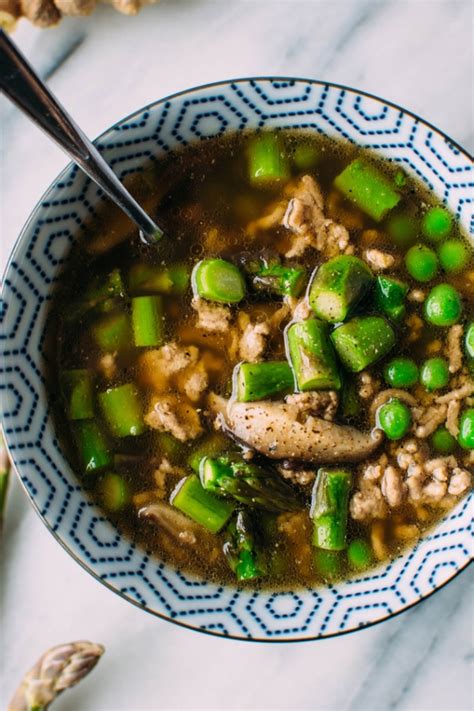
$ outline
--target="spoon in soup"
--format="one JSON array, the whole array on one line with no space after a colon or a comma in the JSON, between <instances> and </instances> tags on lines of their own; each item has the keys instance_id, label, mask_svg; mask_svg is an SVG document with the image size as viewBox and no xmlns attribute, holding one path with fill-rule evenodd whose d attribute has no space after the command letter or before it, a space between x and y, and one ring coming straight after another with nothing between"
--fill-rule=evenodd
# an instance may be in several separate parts
<instances>
[{"instance_id":1,"label":"spoon in soup","mask_svg":"<svg viewBox=\"0 0 474 711\"><path fill-rule=\"evenodd\" d=\"M32 67L3 30L0 30L0 88L11 101L17 106L70 156L71 158L138 227L141 239L148 244L155 244L163 235L163 231L141 207L120 181L96 148L34 71Z\"/></svg>"}]
</instances>

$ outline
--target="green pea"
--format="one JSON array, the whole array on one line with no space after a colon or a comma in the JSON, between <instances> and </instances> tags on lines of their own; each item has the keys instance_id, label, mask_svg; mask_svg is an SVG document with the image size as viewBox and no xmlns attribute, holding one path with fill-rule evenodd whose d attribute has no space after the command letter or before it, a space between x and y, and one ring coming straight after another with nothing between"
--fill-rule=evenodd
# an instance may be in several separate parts
<instances>
[{"instance_id":1,"label":"green pea","mask_svg":"<svg viewBox=\"0 0 474 711\"><path fill-rule=\"evenodd\" d=\"M415 384L418 380L418 376L419 374L417 365L412 359L405 357L399 357L391 360L384 368L384 378L387 384L393 387L400 388L408 388Z\"/></svg>"},{"instance_id":2,"label":"green pea","mask_svg":"<svg viewBox=\"0 0 474 711\"><path fill-rule=\"evenodd\" d=\"M441 357L435 357L425 361L422 366L420 373L420 381L427 391L432 391L446 387L449 380L449 366L447 361Z\"/></svg>"},{"instance_id":3,"label":"green pea","mask_svg":"<svg viewBox=\"0 0 474 711\"><path fill-rule=\"evenodd\" d=\"M431 444L434 449L438 452L442 454L449 454L453 452L456 447L456 440L447 429L444 425L438 428L433 434L430 439Z\"/></svg>"},{"instance_id":4,"label":"green pea","mask_svg":"<svg viewBox=\"0 0 474 711\"><path fill-rule=\"evenodd\" d=\"M465 449L474 449L474 408L469 408L462 413L459 422L460 431L458 437L458 441L461 447Z\"/></svg>"},{"instance_id":5,"label":"green pea","mask_svg":"<svg viewBox=\"0 0 474 711\"><path fill-rule=\"evenodd\" d=\"M362 539L356 539L351 541L348 547L347 552L348 562L351 568L358 570L363 570L369 567L373 560L373 556L371 547L368 542Z\"/></svg>"},{"instance_id":6,"label":"green pea","mask_svg":"<svg viewBox=\"0 0 474 711\"><path fill-rule=\"evenodd\" d=\"M387 231L392 241L400 247L407 247L412 244L415 240L417 232L417 221L411 216L403 213L399 213L391 216L388 221L387 226Z\"/></svg>"},{"instance_id":7,"label":"green pea","mask_svg":"<svg viewBox=\"0 0 474 711\"><path fill-rule=\"evenodd\" d=\"M456 323L460 318L462 311L462 301L460 296L456 289L449 284L443 283L434 287L429 293L424 305L424 311L425 319L430 323L436 326L450 326Z\"/></svg>"},{"instance_id":8,"label":"green pea","mask_svg":"<svg viewBox=\"0 0 474 711\"><path fill-rule=\"evenodd\" d=\"M403 437L408 431L412 421L411 412L407 405L397 398L393 398L379 408L377 412L377 421L379 426L390 440L397 440Z\"/></svg>"},{"instance_id":9,"label":"green pea","mask_svg":"<svg viewBox=\"0 0 474 711\"><path fill-rule=\"evenodd\" d=\"M442 267L446 272L451 272L453 273L462 271L467 265L470 256L469 249L465 243L458 239L450 239L442 243L439 248L438 251L439 260Z\"/></svg>"},{"instance_id":10,"label":"green pea","mask_svg":"<svg viewBox=\"0 0 474 711\"><path fill-rule=\"evenodd\" d=\"M405 256L405 263L408 273L416 280L422 282L428 282L436 276L438 269L438 260L435 252L430 248L418 243L409 249Z\"/></svg>"},{"instance_id":11,"label":"green pea","mask_svg":"<svg viewBox=\"0 0 474 711\"><path fill-rule=\"evenodd\" d=\"M437 206L429 209L425 214L422 220L422 232L427 239L434 242L438 242L450 234L452 227L452 218L448 211L441 207Z\"/></svg>"}]
</instances>

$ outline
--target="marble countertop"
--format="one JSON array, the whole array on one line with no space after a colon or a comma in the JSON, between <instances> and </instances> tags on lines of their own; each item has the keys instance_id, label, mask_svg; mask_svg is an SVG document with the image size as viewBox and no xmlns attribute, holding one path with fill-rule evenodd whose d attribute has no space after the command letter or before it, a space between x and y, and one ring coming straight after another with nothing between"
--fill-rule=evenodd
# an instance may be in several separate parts
<instances>
[{"instance_id":1,"label":"marble countertop","mask_svg":"<svg viewBox=\"0 0 474 711\"><path fill-rule=\"evenodd\" d=\"M40 653L53 644L83 637L102 642L108 648L98 670L74 691L66 693L53 707L59 711L101 711L267 709L381 711L385 709L463 711L473 707L472 662L473 570L463 573L447 587L405 614L367 630L322 642L291 645L252 644L207 637L155 619L110 593L79 567L54 540L29 505L16 480L10 491L0 562L1 599L0 620L1 678L0 705L3 709L16 682ZM67 19L56 29L41 32L22 22L13 37L90 136L95 136L120 117L161 96L191 86L230 77L276 74L313 77L358 87L404 105L441 128L467 149L473 149L472 3L468 0L166 0L128 19L103 6L89 19ZM1 103L1 271L17 234L43 191L68 160L5 100Z\"/></svg>"}]
</instances>

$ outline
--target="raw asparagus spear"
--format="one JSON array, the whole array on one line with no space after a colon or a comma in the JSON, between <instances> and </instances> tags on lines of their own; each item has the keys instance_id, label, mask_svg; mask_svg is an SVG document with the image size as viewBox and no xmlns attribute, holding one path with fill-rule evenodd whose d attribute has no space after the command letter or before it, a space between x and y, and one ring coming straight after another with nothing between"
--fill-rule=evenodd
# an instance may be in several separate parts
<instances>
[{"instance_id":1,"label":"raw asparagus spear","mask_svg":"<svg viewBox=\"0 0 474 711\"><path fill-rule=\"evenodd\" d=\"M367 317L357 317L335 329L331 335L331 339L338 355L344 366L351 371L360 372L377 361L388 353L395 344L395 333L389 324L384 318L376 316Z\"/></svg>"},{"instance_id":2,"label":"raw asparagus spear","mask_svg":"<svg viewBox=\"0 0 474 711\"><path fill-rule=\"evenodd\" d=\"M320 318L331 323L341 322L345 320L353 308L367 292L372 283L373 277L372 272L365 262L358 258L350 255L341 255L331 259L323 264L317 269L310 288L309 297L309 303L315 314Z\"/></svg>"},{"instance_id":3,"label":"raw asparagus spear","mask_svg":"<svg viewBox=\"0 0 474 711\"><path fill-rule=\"evenodd\" d=\"M223 552L230 567L239 581L252 580L263 576L266 572L266 567L263 558L263 553L259 547L254 523L251 518L250 514L246 511L240 511L237 515L235 521L232 521L227 530L227 539L223 547Z\"/></svg>"},{"instance_id":4,"label":"raw asparagus spear","mask_svg":"<svg viewBox=\"0 0 474 711\"><path fill-rule=\"evenodd\" d=\"M287 331L287 339L289 358L294 372L297 385L300 391L320 389L341 389L341 379L336 362L333 348L327 332L327 325L315 319L309 319L291 324Z\"/></svg>"},{"instance_id":5,"label":"raw asparagus spear","mask_svg":"<svg viewBox=\"0 0 474 711\"><path fill-rule=\"evenodd\" d=\"M357 158L345 168L334 180L335 187L343 193L349 200L353 202L364 212L378 222L382 220L387 214L392 209L397 205L401 197L391 180L373 166Z\"/></svg>"},{"instance_id":6,"label":"raw asparagus spear","mask_svg":"<svg viewBox=\"0 0 474 711\"><path fill-rule=\"evenodd\" d=\"M203 526L212 533L216 533L222 529L225 525L234 511L234 507L233 503L223 499L204 489L199 479L196 475L191 475L181 480L173 492L170 499L170 503L196 522Z\"/></svg>"},{"instance_id":7,"label":"raw asparagus spear","mask_svg":"<svg viewBox=\"0 0 474 711\"><path fill-rule=\"evenodd\" d=\"M296 510L301 507L301 503L292 487L272 471L240 459L228 456L223 456L213 459L206 456L200 463L200 478L204 489L222 495L231 497L243 504L264 509L270 511L289 511Z\"/></svg>"},{"instance_id":8,"label":"raw asparagus spear","mask_svg":"<svg viewBox=\"0 0 474 711\"><path fill-rule=\"evenodd\" d=\"M242 363L236 366L234 370L234 384L238 401L243 402L262 400L287 391L293 391L294 387L294 378L292 369L286 361L281 362L273 361L272 362L252 363Z\"/></svg>"},{"instance_id":9,"label":"raw asparagus spear","mask_svg":"<svg viewBox=\"0 0 474 711\"><path fill-rule=\"evenodd\" d=\"M346 537L348 500L351 483L351 473L345 470L334 470L322 468L318 472L317 478L313 490L311 513L314 525L313 534L313 544L318 548L335 551L342 550L346 547Z\"/></svg>"}]
</instances>

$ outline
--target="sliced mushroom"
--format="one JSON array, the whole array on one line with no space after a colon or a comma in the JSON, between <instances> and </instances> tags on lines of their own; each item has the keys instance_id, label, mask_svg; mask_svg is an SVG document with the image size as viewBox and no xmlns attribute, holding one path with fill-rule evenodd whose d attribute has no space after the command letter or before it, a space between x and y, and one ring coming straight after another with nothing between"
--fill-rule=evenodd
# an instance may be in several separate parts
<instances>
[{"instance_id":1,"label":"sliced mushroom","mask_svg":"<svg viewBox=\"0 0 474 711\"><path fill-rule=\"evenodd\" d=\"M227 430L236 438L250 447L272 459L291 459L321 463L349 461L358 461L370 455L380 444L384 435L378 430L368 433L361 432L353 427L338 425L310 414L305 416L298 407L290 403L267 401L248 403L224 400L212 394L209 400L209 406Z\"/></svg>"}]
</instances>

